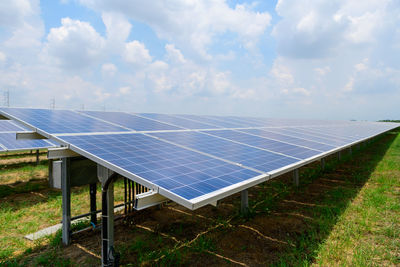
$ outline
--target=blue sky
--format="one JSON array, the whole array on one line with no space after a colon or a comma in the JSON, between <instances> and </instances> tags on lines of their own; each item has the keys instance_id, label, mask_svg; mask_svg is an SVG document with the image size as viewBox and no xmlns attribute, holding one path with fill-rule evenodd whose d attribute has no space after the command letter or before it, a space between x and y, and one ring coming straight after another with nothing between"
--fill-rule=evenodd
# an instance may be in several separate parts
<instances>
[{"instance_id":1,"label":"blue sky","mask_svg":"<svg viewBox=\"0 0 400 267\"><path fill-rule=\"evenodd\" d=\"M175 0L171 1L73 0L52 1L17 0L0 2L0 92L10 90L10 106L49 108L54 97L58 108L174 113L265 116L272 117L371 120L400 117L400 4L397 0L331 1L298 0L260 1L207 0L201 1Z\"/></svg>"}]
</instances>

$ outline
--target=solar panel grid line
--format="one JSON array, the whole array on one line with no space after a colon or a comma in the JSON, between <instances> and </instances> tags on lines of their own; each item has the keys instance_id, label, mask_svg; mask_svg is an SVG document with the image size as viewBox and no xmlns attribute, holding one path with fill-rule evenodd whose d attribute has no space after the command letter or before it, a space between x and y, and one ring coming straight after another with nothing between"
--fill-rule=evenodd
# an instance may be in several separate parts
<instances>
[{"instance_id":1,"label":"solar panel grid line","mask_svg":"<svg viewBox=\"0 0 400 267\"><path fill-rule=\"evenodd\" d=\"M100 161L102 166L106 168L117 173L118 173L123 176L129 178L138 183L142 185L143 185L151 190L153 190L157 191L158 187L152 183L150 183L146 180L129 172L122 168L112 163L105 161L99 157L86 151L81 149L78 147L71 144L66 143L63 139L57 139L58 142L67 144L67 147L73 151L93 161L98 163L98 165Z\"/></svg>"},{"instance_id":2,"label":"solar panel grid line","mask_svg":"<svg viewBox=\"0 0 400 267\"><path fill-rule=\"evenodd\" d=\"M310 133L297 127L295 128L287 129L283 129L281 130L290 134L293 134L297 136L303 136L307 138L312 138L313 140L320 141L326 143L332 144L339 145L339 146L348 142L353 141L351 140L346 140L340 139L342 138L328 136L323 134L315 133Z\"/></svg>"},{"instance_id":3,"label":"solar panel grid line","mask_svg":"<svg viewBox=\"0 0 400 267\"><path fill-rule=\"evenodd\" d=\"M207 133L203 131L199 131L204 134L205 134L219 138L235 143L239 144L244 145L258 149L270 152L276 154L282 155L288 157L298 160L302 160L301 159L293 156L287 155L283 153L273 151L269 149L264 149L266 148L259 147L242 142L238 141L236 141L232 139L225 138L220 136Z\"/></svg>"},{"instance_id":4,"label":"solar panel grid line","mask_svg":"<svg viewBox=\"0 0 400 267\"><path fill-rule=\"evenodd\" d=\"M133 129L128 128L123 126L119 124L114 123L110 121L105 120L97 117L95 117L83 112L75 111L76 112L81 115L89 117L93 119L95 119L103 122L106 123L112 124L112 125L126 129L126 130L135 132L135 130Z\"/></svg>"},{"instance_id":5,"label":"solar panel grid line","mask_svg":"<svg viewBox=\"0 0 400 267\"><path fill-rule=\"evenodd\" d=\"M211 154L207 153L182 145L179 144L156 136L154 136L150 134L145 134L145 135L165 142L182 148L195 152L199 153L208 157L214 158L228 163L231 164L245 168L259 173L266 173L264 172L247 166L245 166L240 163L228 160L215 156Z\"/></svg>"},{"instance_id":6,"label":"solar panel grid line","mask_svg":"<svg viewBox=\"0 0 400 267\"><path fill-rule=\"evenodd\" d=\"M187 118L177 117L177 115L167 115L163 114L147 113L134 113L135 115L154 120L160 122L167 123L174 126L179 127L186 129L196 130L201 129L212 129L219 128L219 127L206 123L204 123L188 119ZM164 116L164 118L153 118L150 116L158 116ZM170 119L175 119L174 123L171 123ZM197 127L191 126L189 126L194 124L192 123L197 124ZM176 119L180 120L180 124L177 120ZM187 124L189 123L190 125Z\"/></svg>"},{"instance_id":7,"label":"solar panel grid line","mask_svg":"<svg viewBox=\"0 0 400 267\"><path fill-rule=\"evenodd\" d=\"M17 124L15 121L11 120L10 119L10 123L11 123L17 127L21 129L21 131L26 131L27 129L23 127L22 126Z\"/></svg>"},{"instance_id":8,"label":"solar panel grid line","mask_svg":"<svg viewBox=\"0 0 400 267\"><path fill-rule=\"evenodd\" d=\"M10 133L0 133L0 142L5 151L18 151L25 150L40 149L44 149L50 147L55 147L56 145L54 144L41 139L37 140L16 140L16 134L17 133L14 132Z\"/></svg>"},{"instance_id":9,"label":"solar panel grid line","mask_svg":"<svg viewBox=\"0 0 400 267\"><path fill-rule=\"evenodd\" d=\"M21 127L13 123L12 124L12 120L0 120L0 132L14 132L24 130L26 129L21 129Z\"/></svg>"},{"instance_id":10,"label":"solar panel grid line","mask_svg":"<svg viewBox=\"0 0 400 267\"><path fill-rule=\"evenodd\" d=\"M198 153L187 150L182 148L183 149L179 149L185 153L183 154L187 154L187 152L193 153L197 154L195 155L201 155L201 158L218 162L214 164L214 167L211 167L211 169L216 169L217 167L216 166L221 164L219 162L222 162L226 166L233 171L232 175L234 175L234 173L238 173L238 176L245 175L245 178L248 178L253 177L258 175L259 173L254 172L231 164L225 164L223 161L204 156ZM218 188L213 186L215 185L214 181L218 181L212 177L211 178L207 180L213 180L212 184L207 184L208 181L204 182L203 180L199 180L193 185L197 186L197 184L202 184L203 188L205 185L206 189L207 189L211 187ZM151 138L142 134L136 134L136 137L137 136L141 136L145 137L149 140L153 140L164 144L174 148L174 150L177 146L172 145L157 139ZM184 203L187 207L188 205L188 200L181 199L178 203L180 204ZM78 138L76 137L69 137L69 141L68 142L72 144L74 143L74 139ZM196 172L197 171L189 168L186 168L188 172L189 175L194 172ZM144 177L142 173L138 172L134 177ZM204 193L200 192L195 189L190 190L193 191L197 191L197 195L200 195ZM223 179L223 177L228 175L222 175L223 172L220 171L220 179ZM72 147L78 147L81 145L71 146L71 149L76 149ZM156 173L156 176L159 180L160 175ZM150 150L149 155L150 153L149 157L153 155ZM159 170L163 171L167 168L162 168ZM135 134L125 134L125 136L130 135L135 135ZM86 148L86 151L90 153L90 148L88 151ZM171 156L169 155L171 154L164 155L168 157ZM157 186L155 182L153 181L151 182ZM157 151L155 151L156 155L159 154ZM122 137L117 139L119 140L123 139ZM172 193L173 192L178 189L173 189ZM178 153L179 154L183 157L182 153ZM190 184L189 186L185 186L190 189ZM223 181L218 182L223 184ZM222 170L225 172L226 168ZM78 139L82 137L80 136L79 135ZM119 159L117 160L122 160L123 162L123 159ZM158 188L162 188L159 185ZM110 162L111 164L114 162ZM247 174L245 173L243 172L247 172ZM157 167L156 170L158 170ZM104 161L104 156L103 159ZM125 169L127 168L122 168ZM210 191L212 190L207 190Z\"/></svg>"},{"instance_id":11,"label":"solar panel grid line","mask_svg":"<svg viewBox=\"0 0 400 267\"><path fill-rule=\"evenodd\" d=\"M186 119L197 122L209 124L219 128L226 128L230 129L235 128L243 128L247 126L245 126L236 124L236 125L231 123L231 122L225 120L219 120L209 116L192 115L188 115L184 114L186 115L177 115L179 116Z\"/></svg>"},{"instance_id":12,"label":"solar panel grid line","mask_svg":"<svg viewBox=\"0 0 400 267\"><path fill-rule=\"evenodd\" d=\"M189 205L184 206L192 210L199 208L219 200L236 193L241 192L241 191L252 187L266 181L270 179L270 176L267 174L261 174L257 176L227 187L218 190L195 198L190 200ZM169 191L159 187L159 193L171 200L179 203L179 196Z\"/></svg>"},{"instance_id":13,"label":"solar panel grid line","mask_svg":"<svg viewBox=\"0 0 400 267\"><path fill-rule=\"evenodd\" d=\"M266 128L266 127L261 130L264 130L269 131L275 133L282 134L280 135L285 135L291 137L305 139L303 140L319 143L325 145L332 146L332 144L328 142L324 141L322 141L321 142L321 138L318 138L319 140L310 139L308 135L308 137L303 137L306 135L300 136L296 136L293 132L289 132L289 134L286 130L286 132L280 131L278 130L283 130L287 129L283 127L279 129Z\"/></svg>"},{"instance_id":14,"label":"solar panel grid line","mask_svg":"<svg viewBox=\"0 0 400 267\"><path fill-rule=\"evenodd\" d=\"M267 151L232 142L212 136L203 134L197 130L196 132L176 133L155 133L151 134L154 135L173 144L182 146L205 154L211 156L230 162L249 169L256 170L261 173L265 173L283 164L286 164L300 160L295 159ZM191 140L187 143L188 139L198 139L196 140ZM209 139L208 141L204 139Z\"/></svg>"},{"instance_id":15,"label":"solar panel grid line","mask_svg":"<svg viewBox=\"0 0 400 267\"><path fill-rule=\"evenodd\" d=\"M316 131L316 132L311 130L310 128L314 129L315 128L320 126L314 126L309 128L303 127L298 127L295 129L300 129L307 133L312 134L318 134L320 136L324 136L328 138L337 138L341 139L345 141L351 141L354 139L352 138L341 136L336 135L338 134L331 134L324 132L320 131ZM337 126L335 127L339 127L341 126Z\"/></svg>"},{"instance_id":16,"label":"solar panel grid line","mask_svg":"<svg viewBox=\"0 0 400 267\"><path fill-rule=\"evenodd\" d=\"M244 130L234 130L236 131L258 137L265 138L276 141L284 143L291 145L292 145L305 148L307 149L314 150L321 152L323 152L323 150L319 150L319 149L312 148L302 145L292 143L282 140L274 138L266 137L259 135L243 131Z\"/></svg>"},{"instance_id":17,"label":"solar panel grid line","mask_svg":"<svg viewBox=\"0 0 400 267\"><path fill-rule=\"evenodd\" d=\"M29 109L7 108L0 108L0 112L6 114L11 118L21 122L25 126L32 129L37 130L44 134L44 136L48 137L52 134L63 133L92 132L127 131L124 129L119 127L119 128L108 123L84 116L76 112L69 110L59 110L37 109Z\"/></svg>"},{"instance_id":18,"label":"solar panel grid line","mask_svg":"<svg viewBox=\"0 0 400 267\"><path fill-rule=\"evenodd\" d=\"M0 114L10 119L10 120L14 120L19 122L20 123L24 126L28 127L28 129L32 129L34 132L36 129L37 128L32 125L21 120L14 116L10 114L9 114L0 108Z\"/></svg>"},{"instance_id":19,"label":"solar panel grid line","mask_svg":"<svg viewBox=\"0 0 400 267\"><path fill-rule=\"evenodd\" d=\"M181 118L195 122L201 123L205 123L215 127L217 127L212 129L226 128L219 125L214 124L216 123L204 122L200 121L195 119L192 119L194 118L190 116L192 115L183 114L179 115L181 114L177 114L175 115Z\"/></svg>"},{"instance_id":20,"label":"solar panel grid line","mask_svg":"<svg viewBox=\"0 0 400 267\"><path fill-rule=\"evenodd\" d=\"M346 149L350 147L358 144L375 137L386 132L387 131L382 131L369 136L364 138L345 145L335 148L331 150L302 161L294 164L288 165L280 169L275 170L267 173L271 175L271 178L274 178L290 171L301 167L310 163L326 157L333 154Z\"/></svg>"},{"instance_id":21,"label":"solar panel grid line","mask_svg":"<svg viewBox=\"0 0 400 267\"><path fill-rule=\"evenodd\" d=\"M353 132L351 133L346 129L347 130L346 133L347 135L350 139L351 140L357 139L363 136L359 133L357 133L353 134ZM341 126L339 127L334 128L336 129L329 128L330 131L334 131L336 135L344 135L340 132L337 131L341 130L346 130L343 128L347 126ZM321 133L324 133L322 129L315 127L311 127L308 130ZM359 124L359 128L357 129L361 129L362 127L364 130L366 125Z\"/></svg>"},{"instance_id":22,"label":"solar panel grid line","mask_svg":"<svg viewBox=\"0 0 400 267\"><path fill-rule=\"evenodd\" d=\"M199 190L200 189L196 189L196 184L201 183L202 183L208 186L212 187L216 182L223 185L223 186L227 186L231 184L223 179L224 175L225 177L225 172L221 171L219 167L214 167L216 168L211 168L207 169L207 173L205 170L199 170L193 169L193 171L186 174L186 175L190 176L193 174L201 174L199 175L204 174L202 175L209 178L203 179L201 179L194 181L190 184L185 184L181 183L178 181L174 181L173 178L180 176L179 172L174 175L163 176L166 178L162 178L154 181L155 183L160 184L159 185L163 183L167 180L170 180L175 182L179 184L173 188L175 189L173 190L181 189L179 188L186 187L190 187L193 189ZM162 169L155 172L162 174L160 175L161 177L166 170L167 169ZM208 172L214 169L218 172L216 174L215 171L213 176L210 176ZM168 188L164 186L160 186L167 189L169 189ZM181 165L184 166L186 165ZM228 172L230 171L225 171Z\"/></svg>"},{"instance_id":23,"label":"solar panel grid line","mask_svg":"<svg viewBox=\"0 0 400 267\"><path fill-rule=\"evenodd\" d=\"M173 124L169 122L159 120L151 118L150 118L140 115L140 113L129 113L127 114L132 114L142 118L147 119L161 123L164 123L169 125L172 126L181 128L183 126L180 126ZM183 128L186 130L190 130L192 129Z\"/></svg>"},{"instance_id":24,"label":"solar panel grid line","mask_svg":"<svg viewBox=\"0 0 400 267\"><path fill-rule=\"evenodd\" d=\"M132 131L119 131L115 132L94 132L76 133L67 133L53 134L51 135L60 137L67 136L83 136L98 135L102 135L106 134L110 135L117 134L136 133L140 133L142 132Z\"/></svg>"}]
</instances>

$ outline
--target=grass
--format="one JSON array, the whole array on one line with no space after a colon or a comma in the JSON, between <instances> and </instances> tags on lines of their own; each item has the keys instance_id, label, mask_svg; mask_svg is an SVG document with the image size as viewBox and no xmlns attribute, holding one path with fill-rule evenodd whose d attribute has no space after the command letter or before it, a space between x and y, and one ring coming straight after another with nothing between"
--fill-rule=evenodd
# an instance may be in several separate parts
<instances>
[{"instance_id":1,"label":"grass","mask_svg":"<svg viewBox=\"0 0 400 267\"><path fill-rule=\"evenodd\" d=\"M294 187L291 182L291 174L261 184L249 190L250 211L245 217L240 212L240 194L225 198L216 208L208 206L192 212L172 203L159 210L155 208L135 213L116 223L115 247L121 254L121 265L126 266L188 266L192 265L227 266L249 265L296 266L395 266L400 264L400 136L397 131L383 136L370 145L359 150L353 149L353 155L343 153L340 163L334 155L326 161L326 167L323 172L317 163L300 169L300 187ZM45 188L31 189L28 179L19 192L4 193L0 200L0 261L9 266L32 265L54 266L95 266L99 265L100 244L98 231L85 233L73 239L73 245L65 248L59 245L60 233L34 243L24 240L23 235L56 223L61 217L61 197L58 191ZM88 212L88 187L73 189L72 209L74 214ZM30 169L16 164L16 168L0 169L0 175L9 175L14 171L23 177L32 175ZM116 187L116 199L121 202L123 182L119 182ZM76 227L85 227L85 223Z\"/></svg>"},{"instance_id":2,"label":"grass","mask_svg":"<svg viewBox=\"0 0 400 267\"><path fill-rule=\"evenodd\" d=\"M24 236L42 229L59 223L61 219L61 191L48 188L48 169L43 160L39 166L33 166L28 162L24 167L19 164L13 167L0 168L0 256L0 260L2 260L23 254L27 250L34 248L39 245L25 239ZM71 207L72 205L72 216L88 212L89 210L89 189L86 185L85 187L72 188ZM115 200L117 204L123 200L123 181L118 181L115 186L116 196ZM101 190L99 186L97 197L97 206L101 208ZM16 177L20 177L21 181L9 182ZM40 240L39 244L46 243Z\"/></svg>"}]
</instances>

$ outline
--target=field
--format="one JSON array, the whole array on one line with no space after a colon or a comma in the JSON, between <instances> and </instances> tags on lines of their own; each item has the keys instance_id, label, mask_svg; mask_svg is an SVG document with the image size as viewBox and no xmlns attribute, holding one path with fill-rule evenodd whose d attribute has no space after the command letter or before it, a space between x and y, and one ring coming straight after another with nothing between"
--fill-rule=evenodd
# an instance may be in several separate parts
<instances>
[{"instance_id":1,"label":"field","mask_svg":"<svg viewBox=\"0 0 400 267\"><path fill-rule=\"evenodd\" d=\"M121 255L121 265L128 266L305 266L313 265L330 266L400 266L400 132L392 131L376 139L371 143L358 149L354 148L352 154L344 152L340 161L334 156L327 158L325 171L321 170L319 162L300 168L300 187L292 186L292 175L288 174L255 187L249 190L250 213L245 216L239 213L240 203L240 193L219 201L218 207L206 206L193 212L173 203L169 203L160 208L153 208L124 216L115 223L115 248ZM43 153L39 167L34 164L35 156L28 154L0 156L0 259L1 265L12 266L98 266L100 262L100 230L89 230L73 236L71 247L60 246L60 233L32 242L24 238L25 235L61 222L61 192L47 187L47 162ZM72 216L89 211L89 191L87 186L72 189ZM118 181L116 187L116 204L123 200L123 181ZM73 227L77 229L87 226L85 222Z\"/></svg>"}]
</instances>

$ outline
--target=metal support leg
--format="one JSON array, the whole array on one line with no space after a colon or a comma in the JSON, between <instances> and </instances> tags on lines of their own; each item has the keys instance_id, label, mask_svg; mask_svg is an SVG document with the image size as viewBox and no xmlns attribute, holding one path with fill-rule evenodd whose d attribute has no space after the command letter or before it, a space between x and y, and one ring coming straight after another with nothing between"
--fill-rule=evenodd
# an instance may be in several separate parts
<instances>
[{"instance_id":1,"label":"metal support leg","mask_svg":"<svg viewBox=\"0 0 400 267\"><path fill-rule=\"evenodd\" d=\"M338 155L338 159L340 162L341 158L341 151L339 151L337 155Z\"/></svg>"},{"instance_id":2,"label":"metal support leg","mask_svg":"<svg viewBox=\"0 0 400 267\"><path fill-rule=\"evenodd\" d=\"M39 157L39 150L36 150L36 165L39 165L40 160Z\"/></svg>"},{"instance_id":3,"label":"metal support leg","mask_svg":"<svg viewBox=\"0 0 400 267\"><path fill-rule=\"evenodd\" d=\"M118 261L118 257L114 250L114 186L112 182L108 186L108 188L103 188L102 195L102 266L114 266Z\"/></svg>"},{"instance_id":4,"label":"metal support leg","mask_svg":"<svg viewBox=\"0 0 400 267\"><path fill-rule=\"evenodd\" d=\"M296 187L300 186L299 185L299 173L298 169L294 169L296 170L293 170L293 182Z\"/></svg>"},{"instance_id":5,"label":"metal support leg","mask_svg":"<svg viewBox=\"0 0 400 267\"><path fill-rule=\"evenodd\" d=\"M124 177L124 214L127 215L127 210L128 212L127 208L128 208L127 204L128 206L127 201L127 178Z\"/></svg>"},{"instance_id":6,"label":"metal support leg","mask_svg":"<svg viewBox=\"0 0 400 267\"><path fill-rule=\"evenodd\" d=\"M324 170L325 170L325 160L323 157L321 160L321 169Z\"/></svg>"},{"instance_id":7,"label":"metal support leg","mask_svg":"<svg viewBox=\"0 0 400 267\"><path fill-rule=\"evenodd\" d=\"M97 185L95 182L94 184L90 184L90 204L91 222L93 225L97 225L97 216L96 212L97 210L96 201Z\"/></svg>"},{"instance_id":8,"label":"metal support leg","mask_svg":"<svg viewBox=\"0 0 400 267\"><path fill-rule=\"evenodd\" d=\"M248 191L247 189L242 191L241 192L241 213L243 214L247 214L249 208L248 201Z\"/></svg>"},{"instance_id":9,"label":"metal support leg","mask_svg":"<svg viewBox=\"0 0 400 267\"><path fill-rule=\"evenodd\" d=\"M62 241L63 245L69 245L71 240L70 241L71 233L71 192L70 183L69 162L69 158L63 158L61 165L62 170L61 171L61 178L62 200Z\"/></svg>"},{"instance_id":10,"label":"metal support leg","mask_svg":"<svg viewBox=\"0 0 400 267\"><path fill-rule=\"evenodd\" d=\"M352 147L350 145L349 150L350 157L352 154Z\"/></svg>"}]
</instances>

